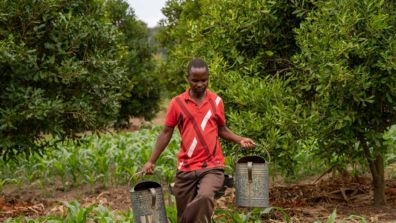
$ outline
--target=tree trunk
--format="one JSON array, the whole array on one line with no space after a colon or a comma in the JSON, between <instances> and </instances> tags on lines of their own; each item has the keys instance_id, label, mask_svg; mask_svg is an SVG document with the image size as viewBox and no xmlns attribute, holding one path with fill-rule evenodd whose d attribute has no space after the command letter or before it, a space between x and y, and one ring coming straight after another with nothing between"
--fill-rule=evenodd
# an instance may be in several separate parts
<instances>
[{"instance_id":1,"label":"tree trunk","mask_svg":"<svg viewBox=\"0 0 396 223\"><path fill-rule=\"evenodd\" d=\"M379 154L374 157L373 156L370 152L370 150L366 142L363 142L362 144L364 148L366 158L368 161L370 170L372 177L372 181L374 196L374 205L377 206L385 205L386 201L385 194L385 186L384 165L384 160L382 154Z\"/></svg>"},{"instance_id":2,"label":"tree trunk","mask_svg":"<svg viewBox=\"0 0 396 223\"><path fill-rule=\"evenodd\" d=\"M378 155L372 162L373 162L373 166L377 167L375 172L371 171L373 180L374 199L374 203L376 206L385 205L386 201L385 194L385 188L384 169L384 162L383 157L382 155Z\"/></svg>"}]
</instances>

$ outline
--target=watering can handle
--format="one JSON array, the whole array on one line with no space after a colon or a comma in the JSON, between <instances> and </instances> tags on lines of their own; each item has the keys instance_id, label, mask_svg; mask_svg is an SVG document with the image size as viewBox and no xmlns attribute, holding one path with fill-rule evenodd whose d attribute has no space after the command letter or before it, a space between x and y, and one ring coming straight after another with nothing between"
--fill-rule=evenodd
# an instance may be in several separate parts
<instances>
[{"instance_id":1,"label":"watering can handle","mask_svg":"<svg viewBox=\"0 0 396 223\"><path fill-rule=\"evenodd\" d=\"M152 209L155 209L156 201L156 190L154 188L150 188L150 190L152 197L152 201L151 205Z\"/></svg>"},{"instance_id":2,"label":"watering can handle","mask_svg":"<svg viewBox=\"0 0 396 223\"><path fill-rule=\"evenodd\" d=\"M131 175L128 181L128 186L130 186L133 180L134 181L139 181L139 179L140 179L144 176L144 172L143 171L139 171L135 173L136 174Z\"/></svg>"},{"instance_id":3,"label":"watering can handle","mask_svg":"<svg viewBox=\"0 0 396 223\"><path fill-rule=\"evenodd\" d=\"M133 182L131 181L138 182L142 180L144 176L148 175L157 176L157 178L159 174L155 173L159 171L155 171L151 174L146 174L142 171L139 171L137 172L131 176L130 177L128 182L128 186L130 186Z\"/></svg>"},{"instance_id":4,"label":"watering can handle","mask_svg":"<svg viewBox=\"0 0 396 223\"><path fill-rule=\"evenodd\" d=\"M247 163L248 173L248 182L251 183L252 183L253 179L252 181L252 172L253 162L249 162Z\"/></svg>"}]
</instances>

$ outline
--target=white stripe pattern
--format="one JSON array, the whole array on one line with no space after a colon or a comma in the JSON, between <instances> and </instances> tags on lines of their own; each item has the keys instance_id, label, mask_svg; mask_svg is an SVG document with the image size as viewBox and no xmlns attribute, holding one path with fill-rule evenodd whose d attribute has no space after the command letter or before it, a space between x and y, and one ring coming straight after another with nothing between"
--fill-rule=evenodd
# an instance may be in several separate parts
<instances>
[{"instance_id":1,"label":"white stripe pattern","mask_svg":"<svg viewBox=\"0 0 396 223\"><path fill-rule=\"evenodd\" d=\"M181 169L182 165L183 167L184 162L180 162L178 168L179 169Z\"/></svg>"},{"instance_id":2,"label":"white stripe pattern","mask_svg":"<svg viewBox=\"0 0 396 223\"><path fill-rule=\"evenodd\" d=\"M215 101L217 107L219 103L220 103L221 99L218 95Z\"/></svg>"},{"instance_id":3,"label":"white stripe pattern","mask_svg":"<svg viewBox=\"0 0 396 223\"><path fill-rule=\"evenodd\" d=\"M194 137L193 141L189 148L187 155L190 157L192 156L192 154L194 151L197 145L197 139Z\"/></svg>"},{"instance_id":4,"label":"white stripe pattern","mask_svg":"<svg viewBox=\"0 0 396 223\"><path fill-rule=\"evenodd\" d=\"M204 131L207 124L209 120L212 115L212 111L209 109L201 123L202 132L203 131ZM195 136L194 138L191 145L190 146L187 153L188 157L191 157L193 154L197 145L197 140ZM221 99L218 95L217 98L215 100L216 107L218 106L221 100Z\"/></svg>"},{"instance_id":5,"label":"white stripe pattern","mask_svg":"<svg viewBox=\"0 0 396 223\"><path fill-rule=\"evenodd\" d=\"M208 121L210 118L212 114L211 110L209 110L206 114L201 124L202 131L203 130L204 130L206 126Z\"/></svg>"}]
</instances>

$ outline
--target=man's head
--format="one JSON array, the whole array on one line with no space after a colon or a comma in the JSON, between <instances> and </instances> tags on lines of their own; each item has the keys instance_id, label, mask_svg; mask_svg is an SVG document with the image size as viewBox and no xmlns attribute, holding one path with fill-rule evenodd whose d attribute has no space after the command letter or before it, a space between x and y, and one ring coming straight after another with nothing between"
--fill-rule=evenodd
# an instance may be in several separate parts
<instances>
[{"instance_id":1,"label":"man's head","mask_svg":"<svg viewBox=\"0 0 396 223\"><path fill-rule=\"evenodd\" d=\"M208 87L209 71L207 63L203 60L199 58L194 58L196 59L191 60L189 64L188 65L188 74L187 78L190 85L190 87L194 96L200 97L204 95L206 88Z\"/></svg>"},{"instance_id":2,"label":"man's head","mask_svg":"<svg viewBox=\"0 0 396 223\"><path fill-rule=\"evenodd\" d=\"M196 70L203 69L207 71L208 73L209 71L208 66L206 62L203 60L199 58L195 58L191 60L188 65L188 76L190 75L193 69Z\"/></svg>"}]
</instances>

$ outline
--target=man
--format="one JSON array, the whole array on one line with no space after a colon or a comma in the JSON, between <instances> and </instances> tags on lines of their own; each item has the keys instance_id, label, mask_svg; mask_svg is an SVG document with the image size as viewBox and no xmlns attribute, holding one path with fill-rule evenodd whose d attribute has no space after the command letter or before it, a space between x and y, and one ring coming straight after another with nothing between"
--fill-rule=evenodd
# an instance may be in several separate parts
<instances>
[{"instance_id":1,"label":"man","mask_svg":"<svg viewBox=\"0 0 396 223\"><path fill-rule=\"evenodd\" d=\"M224 104L219 96L207 89L209 78L209 71L207 63L201 59L197 58L191 61L188 66L188 75L187 77L190 87L187 91L177 96L172 99L168 108L164 127L162 131L158 136L154 150L149 160L143 167L143 172L149 174L153 172L157 160L168 144L172 136L175 125L179 129L181 137L181 144L177 164L178 169L173 190L176 199L178 223L203 223L210 222L215 206L215 193L223 186L224 178L224 167L225 163L219 139L219 137L238 144L244 148L252 148L256 146L252 139L237 135L227 128L224 112Z\"/></svg>"}]
</instances>

